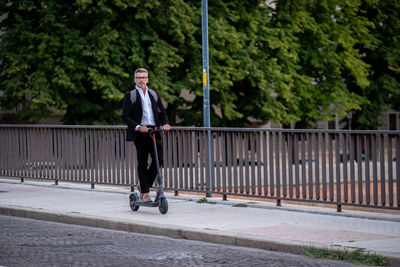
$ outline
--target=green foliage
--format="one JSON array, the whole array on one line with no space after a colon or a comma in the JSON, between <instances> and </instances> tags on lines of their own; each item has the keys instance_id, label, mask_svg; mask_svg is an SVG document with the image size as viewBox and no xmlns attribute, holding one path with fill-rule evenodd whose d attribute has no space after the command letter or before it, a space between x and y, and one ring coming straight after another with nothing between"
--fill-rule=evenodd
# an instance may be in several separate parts
<instances>
[{"instance_id":1,"label":"green foliage","mask_svg":"<svg viewBox=\"0 0 400 267\"><path fill-rule=\"evenodd\" d=\"M307 1L283 0L275 1L276 7L266 6L265 1L209 0L210 94L212 106L211 126L248 126L251 119L274 122L285 125L295 122L298 128L313 127L318 120L330 119L336 114L344 115L353 110L352 128L377 128L376 114L388 105L394 109L400 109L399 77L399 2L374 0L339 0ZM146 1L132 0L95 1L91 0L45 1L22 0L4 1L0 1L0 14L6 14L0 25L2 32L0 46L0 85L4 95L0 98L1 108L23 107L19 114L34 123L55 112L65 112L64 124L105 124L122 123L119 113L124 93L133 88L133 72L138 66L149 69L150 84L168 103L167 111L173 125L176 114L181 119L180 124L202 126L203 119L201 1L183 0L150 0ZM189 100L182 98L183 88L192 94Z\"/></svg>"},{"instance_id":2,"label":"green foliage","mask_svg":"<svg viewBox=\"0 0 400 267\"><path fill-rule=\"evenodd\" d=\"M53 112L65 111L64 124L84 124L121 123L119 112L124 93L132 89L133 84L132 73L139 65L150 69L151 84L168 102L173 102L179 85L173 85L168 76L169 69L179 66L183 59L177 52L179 48L177 44L185 42L184 38L194 32L194 28L191 24L181 25L181 22L189 18L190 11L181 10L178 0L174 2L178 10L167 12L168 8L172 9L167 2L149 1L82 1L15 1L1 4L1 14L7 13L6 17L1 23L1 27L5 32L0 43L0 52L2 63L0 70L1 88L5 95L1 99L2 106L7 109L20 105L24 107L19 114L34 122L44 118ZM170 32L164 30L172 25ZM155 14L160 20L153 19ZM185 4L187 9L191 5Z\"/></svg>"},{"instance_id":3,"label":"green foliage","mask_svg":"<svg viewBox=\"0 0 400 267\"><path fill-rule=\"evenodd\" d=\"M201 203L199 204L203 203L207 203L208 202L207 198L203 197L205 198L202 198L198 200L197 199L197 203Z\"/></svg>"},{"instance_id":4,"label":"green foliage","mask_svg":"<svg viewBox=\"0 0 400 267\"><path fill-rule=\"evenodd\" d=\"M318 248L311 246L306 248L305 252L306 256L313 258L322 258L334 260L340 260L350 262L355 264L359 264L375 266L382 266L387 264L383 256L373 253L366 253L363 249L359 248L351 251L346 250L342 252L340 251L333 251L325 249Z\"/></svg>"},{"instance_id":5,"label":"green foliage","mask_svg":"<svg viewBox=\"0 0 400 267\"><path fill-rule=\"evenodd\" d=\"M1 83L4 96L1 100L2 106L9 108L19 105L24 106L19 115L27 117L30 121L34 122L44 118L52 112L59 111L66 111L64 122L69 124L88 123L113 123L118 117L113 106L118 106L123 94L116 88L119 81L128 77L119 64L114 64L111 43L118 38L118 33L109 26L112 17L108 16L108 11L101 6L89 9L83 7L76 3L55 1L45 1L41 3L34 1L14 1L2 6L2 13L8 12L7 17L2 21L1 26L5 31L0 42L0 52L2 60L1 73Z\"/></svg>"},{"instance_id":6,"label":"green foliage","mask_svg":"<svg viewBox=\"0 0 400 267\"><path fill-rule=\"evenodd\" d=\"M370 32L379 42L379 46L370 47L366 46L360 48L360 52L365 55L363 60L367 63L371 65L370 78L369 76L370 85L362 92L355 86L351 87L352 91L365 97L369 100L363 104L360 109L353 113L351 117L351 126L349 120L347 120L347 127L354 129L377 129L381 124L378 115L390 108L400 111L400 12L400 1L384 1L372 0L363 2L362 10L364 11L363 15L374 24Z\"/></svg>"},{"instance_id":7,"label":"green foliage","mask_svg":"<svg viewBox=\"0 0 400 267\"><path fill-rule=\"evenodd\" d=\"M247 126L250 118L266 121L270 120L287 126L290 122L297 122L296 127L301 128L313 127L318 120L331 119L335 114L343 115L352 110L359 110L368 100L361 92L371 83L368 79L369 66L361 57L359 47L368 47L372 49L377 46L378 40L368 32L374 24L361 14L360 8L362 1L305 1L281 0L276 2L276 8L269 8L259 2L253 3L234 1L215 1L209 4L210 59L211 99L220 108L221 115L212 114L212 126ZM201 111L202 93L195 90L196 99L191 103L186 103L192 110ZM180 114L183 118L201 125L201 120L194 120L193 115L185 110ZM354 85L359 89L359 93L350 90L349 85Z\"/></svg>"},{"instance_id":8,"label":"green foliage","mask_svg":"<svg viewBox=\"0 0 400 267\"><path fill-rule=\"evenodd\" d=\"M236 204L232 205L232 207L248 207L247 204L241 203Z\"/></svg>"},{"instance_id":9,"label":"green foliage","mask_svg":"<svg viewBox=\"0 0 400 267\"><path fill-rule=\"evenodd\" d=\"M357 45L371 45L375 40L367 31L373 25L363 17L357 14L361 1L301 1L277 1L276 22L275 26L281 28L297 45L293 47L294 61L290 69L293 82L290 89L293 93L295 102L292 106L283 102L295 116L297 121L296 128L311 128L317 120L330 119L334 114L344 115L350 110L359 109L361 104L366 101L363 97L349 91L348 84L351 82L357 85L361 90L368 85L368 66L361 58Z\"/></svg>"}]
</instances>

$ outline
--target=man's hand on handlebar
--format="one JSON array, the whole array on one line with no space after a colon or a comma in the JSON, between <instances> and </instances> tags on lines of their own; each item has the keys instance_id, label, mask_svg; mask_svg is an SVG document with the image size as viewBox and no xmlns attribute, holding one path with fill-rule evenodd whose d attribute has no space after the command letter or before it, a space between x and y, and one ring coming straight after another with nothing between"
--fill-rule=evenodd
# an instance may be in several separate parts
<instances>
[{"instance_id":1,"label":"man's hand on handlebar","mask_svg":"<svg viewBox=\"0 0 400 267\"><path fill-rule=\"evenodd\" d=\"M168 124L164 125L163 124L163 128L165 131L169 131L171 128L172 127Z\"/></svg>"},{"instance_id":2,"label":"man's hand on handlebar","mask_svg":"<svg viewBox=\"0 0 400 267\"><path fill-rule=\"evenodd\" d=\"M148 130L147 126L142 125L138 127L138 131L139 131L143 133L149 132L148 131Z\"/></svg>"},{"instance_id":3,"label":"man's hand on handlebar","mask_svg":"<svg viewBox=\"0 0 400 267\"><path fill-rule=\"evenodd\" d=\"M137 130L143 133L145 133L149 131L149 128L147 126L143 125L142 125L140 126L139 126ZM162 130L169 131L171 128L171 126L167 124L165 125L163 125L162 128ZM161 130L161 129L157 129L160 130ZM152 127L151 129L153 129Z\"/></svg>"}]
</instances>

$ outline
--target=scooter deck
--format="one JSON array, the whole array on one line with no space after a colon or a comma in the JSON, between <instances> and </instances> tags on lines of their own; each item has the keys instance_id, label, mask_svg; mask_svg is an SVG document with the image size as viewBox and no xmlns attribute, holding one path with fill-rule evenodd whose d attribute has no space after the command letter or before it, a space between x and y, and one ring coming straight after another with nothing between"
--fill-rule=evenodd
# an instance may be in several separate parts
<instances>
[{"instance_id":1,"label":"scooter deck","mask_svg":"<svg viewBox=\"0 0 400 267\"><path fill-rule=\"evenodd\" d=\"M158 206L158 202L153 202L155 201L149 202L136 201L135 204L135 205L140 206L152 207L156 207Z\"/></svg>"}]
</instances>

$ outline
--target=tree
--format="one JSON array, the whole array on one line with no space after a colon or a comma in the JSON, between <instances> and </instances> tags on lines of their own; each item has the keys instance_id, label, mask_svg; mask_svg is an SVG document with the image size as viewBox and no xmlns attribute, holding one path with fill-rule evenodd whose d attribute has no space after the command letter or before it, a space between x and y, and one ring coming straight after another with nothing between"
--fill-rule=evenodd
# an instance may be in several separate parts
<instances>
[{"instance_id":1,"label":"tree","mask_svg":"<svg viewBox=\"0 0 400 267\"><path fill-rule=\"evenodd\" d=\"M20 113L32 121L38 121L55 111L65 111L64 124L121 123L119 112L123 94L133 88L133 70L138 67L149 68L150 84L168 103L167 111L172 124L177 114L181 119L180 124L201 126L203 101L201 47L201 12L200 1L186 0L151 0L145 1L133 0L95 1L91 0L61 1L3 1L0 7L0 14L8 14L0 24L5 33L1 36L0 49L0 82L4 95L0 100L3 107L10 108L20 105L24 107ZM210 73L211 119L211 126L248 126L251 118L266 121L272 121L285 125L296 122L298 127L312 127L316 121L355 110L368 103L364 91L370 84L368 77L369 66L364 60L362 52L366 50L374 51L378 41L370 33L373 23L361 11L362 0L310 0L304 1L284 0L274 1L274 6L267 6L265 1L214 0L209 2ZM191 100L185 100L180 96L184 88L194 96Z\"/></svg>"},{"instance_id":2,"label":"tree","mask_svg":"<svg viewBox=\"0 0 400 267\"><path fill-rule=\"evenodd\" d=\"M300 1L280 0L275 2L275 7L267 7L263 1L256 3L233 1L213 1L209 7L210 40L211 100L220 108L221 116L212 115L213 126L244 126L249 124L249 117L265 121L272 121L285 125L295 122L298 128L312 128L318 120L332 119L335 114L345 115L348 111L359 109L361 105L367 101L365 97L350 90L349 84L355 84L361 91L369 85L368 75L369 65L364 62L358 47L373 48L377 42L369 32L373 24L358 12L362 2L357 0L349 1ZM191 104L192 109L201 107L201 93ZM191 113L182 115L194 120Z\"/></svg>"},{"instance_id":3,"label":"tree","mask_svg":"<svg viewBox=\"0 0 400 267\"><path fill-rule=\"evenodd\" d=\"M370 84L366 89L362 91L355 86L351 88L354 92L363 96L369 100L363 104L360 109L351 114L351 123L348 117L345 121L348 127L355 129L376 129L382 124L378 115L390 108L400 111L400 11L400 1L389 1L373 0L371 1L364 1L361 10L364 12L361 14L374 24L370 31L373 36L379 41L379 45L372 47L359 47L360 53L364 55L363 60L371 66L369 79Z\"/></svg>"},{"instance_id":4,"label":"tree","mask_svg":"<svg viewBox=\"0 0 400 267\"><path fill-rule=\"evenodd\" d=\"M190 17L191 10L181 10L186 8L190 8L190 4L180 5L184 1L174 1L174 5L170 5L166 2L152 1L78 1L22 1L2 2L0 12L8 15L1 23L1 27L5 32L0 43L0 52L2 63L0 72L1 86L5 96L1 98L1 105L7 108L23 105L20 115L27 117L31 122L39 121L55 111L65 111L64 123L71 124L115 123L122 122L118 113L124 93L132 88L132 73L139 65L149 68L153 88L157 89L167 101L173 102L174 92L179 85L173 84L168 76L169 69L177 66L184 60L177 53L179 48L169 44L167 38L177 43L183 43L185 35L190 36L193 31L191 24L184 21ZM155 10L157 20L152 18Z\"/></svg>"},{"instance_id":5,"label":"tree","mask_svg":"<svg viewBox=\"0 0 400 267\"><path fill-rule=\"evenodd\" d=\"M109 28L110 19L104 6L89 10L83 8L80 4L69 1L13 1L2 5L2 13L7 13L7 18L0 24L5 31L0 42L0 52L3 63L1 67L1 84L5 95L1 102L3 106L10 107L18 105L23 105L20 115L27 117L29 121L33 122L41 120L53 112L67 110L63 121L70 124L81 123L111 123L118 117L113 106L118 105L122 93L117 89L117 83L128 75L121 70L120 65L114 65L110 56L110 44L119 34Z\"/></svg>"},{"instance_id":6,"label":"tree","mask_svg":"<svg viewBox=\"0 0 400 267\"><path fill-rule=\"evenodd\" d=\"M375 39L369 34L369 30L372 25L366 18L358 14L361 2L357 0L349 1L332 1L328 0L318 1L282 1L277 2L276 20L274 25L283 29L296 41L295 54L297 59L295 73L293 77L294 81L292 89L296 98L296 103L292 111L297 118L296 128L306 128L313 127L318 120L329 120L336 114L345 115L349 110L359 109L361 104L365 103L366 99L360 95L350 91L348 85L350 83L355 84L361 91L369 85L368 76L368 65L363 60L357 47L368 46L372 47L375 43Z\"/></svg>"}]
</instances>

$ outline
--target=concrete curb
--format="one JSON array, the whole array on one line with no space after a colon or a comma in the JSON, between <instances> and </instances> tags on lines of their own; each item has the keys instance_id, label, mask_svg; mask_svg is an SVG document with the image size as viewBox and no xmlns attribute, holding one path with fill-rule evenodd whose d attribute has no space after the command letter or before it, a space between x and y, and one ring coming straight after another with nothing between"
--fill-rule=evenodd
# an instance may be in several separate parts
<instances>
[{"instance_id":1,"label":"concrete curb","mask_svg":"<svg viewBox=\"0 0 400 267\"><path fill-rule=\"evenodd\" d=\"M16 207L5 207L0 206L0 215L10 216L34 219L55 222L79 225L84 226L102 228L113 230L133 232L137 233L164 236L172 238L193 240L220 244L255 248L304 255L307 249L311 245L291 244L269 240L263 240L241 235L235 235L231 233L209 229L200 230L186 227L178 227L171 225L162 225L153 223L150 225L144 223L134 222L124 222L111 219L84 215L77 213L54 213L46 211ZM383 256L390 266L400 266L400 257L393 257ZM328 251L338 253L345 253L352 250L349 248L337 248L319 247Z\"/></svg>"}]
</instances>

